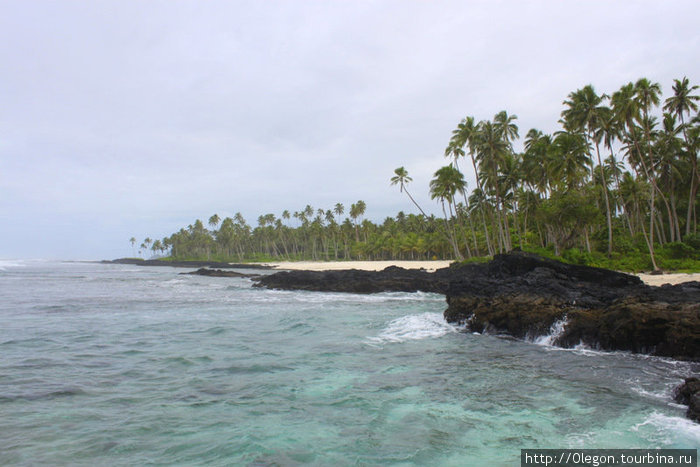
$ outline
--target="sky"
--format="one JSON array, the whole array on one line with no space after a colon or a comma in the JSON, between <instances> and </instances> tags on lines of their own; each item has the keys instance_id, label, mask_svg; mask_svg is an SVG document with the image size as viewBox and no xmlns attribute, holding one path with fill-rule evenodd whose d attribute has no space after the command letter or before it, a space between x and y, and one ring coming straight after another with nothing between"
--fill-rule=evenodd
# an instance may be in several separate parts
<instances>
[{"instance_id":1,"label":"sky","mask_svg":"<svg viewBox=\"0 0 700 467\"><path fill-rule=\"evenodd\" d=\"M611 93L627 82L644 77L660 83L667 98L675 79L685 77L700 85L700 1L614 1L376 1L276 0L264 1L0 0L0 258L105 259L134 255L128 239L163 238L200 218L205 222L214 212L222 218L240 212L254 226L260 214L300 211L307 205L328 210L340 201L346 207L360 199L367 203L366 218L381 222L385 217L418 210L389 181L395 168L405 166L413 180L408 189L427 212L440 213L439 204L429 199L428 184L434 171L448 163L443 154L453 130L465 115L487 120L502 109L518 116L521 138L532 128L556 132L563 101L570 92L591 83L599 93ZM474 174L466 173L469 189L474 188Z\"/></svg>"}]
</instances>

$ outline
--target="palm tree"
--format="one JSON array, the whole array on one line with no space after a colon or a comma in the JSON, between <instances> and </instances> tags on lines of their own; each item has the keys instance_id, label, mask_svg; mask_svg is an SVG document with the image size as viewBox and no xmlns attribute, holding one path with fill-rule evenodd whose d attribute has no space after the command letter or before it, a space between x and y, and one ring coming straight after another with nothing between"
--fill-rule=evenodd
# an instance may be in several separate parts
<instances>
[{"instance_id":1,"label":"palm tree","mask_svg":"<svg viewBox=\"0 0 700 467\"><path fill-rule=\"evenodd\" d=\"M517 115L510 115L504 110L494 115L494 124L501 137L506 143L510 145L514 139L519 138L517 125L513 122L517 119Z\"/></svg>"},{"instance_id":2,"label":"palm tree","mask_svg":"<svg viewBox=\"0 0 700 467\"><path fill-rule=\"evenodd\" d=\"M651 176L648 172L639 144L638 129L634 122L642 119L642 105L640 99L637 99L637 88L634 84L630 82L620 88L617 92L613 93L611 100L612 106L617 119L627 130L626 136L629 141L628 148L628 157L633 167L637 170L633 154L636 154L637 159L643 167L648 180L653 183ZM649 233L650 237L645 236L653 269L658 270L655 258L653 240L653 227L655 215L655 207L654 196L655 190L652 190L652 194L650 202L650 222L651 228ZM654 87L647 86L648 81L645 83L641 83L640 87L645 89L641 91L645 98L645 102L650 102Z\"/></svg>"},{"instance_id":3,"label":"palm tree","mask_svg":"<svg viewBox=\"0 0 700 467\"><path fill-rule=\"evenodd\" d=\"M693 201L697 193L697 188L700 183L700 174L697 163L697 152L691 149L684 117L684 113L690 115L691 111L698 111L698 106L696 102L700 101L700 96L691 94L700 88L696 85L690 86L688 78L685 77L681 80L675 79L673 89L675 94L666 100L663 109L668 112L675 114L680 121L688 156L691 162L692 169L690 176L688 208L687 207L685 235L690 235L692 209L694 205Z\"/></svg>"},{"instance_id":4,"label":"palm tree","mask_svg":"<svg viewBox=\"0 0 700 467\"><path fill-rule=\"evenodd\" d=\"M462 173L452 166L448 165L437 170L434 175L434 179L430 181L430 189L431 199L440 199L445 221L445 226L448 239L452 245L455 257L461 261L463 258L457 246L456 237L456 233L454 229L453 214L453 210L454 200L456 193L464 191L466 184ZM449 226L447 213L445 207L446 201L450 211Z\"/></svg>"},{"instance_id":5,"label":"palm tree","mask_svg":"<svg viewBox=\"0 0 700 467\"><path fill-rule=\"evenodd\" d=\"M563 120L574 130L585 130L588 141L595 141L596 152L600 174L600 180L603 184L608 232L608 257L612 256L613 244L612 220L608 189L605 178L600 152L601 133L597 131L602 125L607 115L611 113L610 109L600 104L605 96L598 96L592 85L588 85L583 88L569 94L568 99L563 102L567 107L562 113Z\"/></svg>"},{"instance_id":6,"label":"palm tree","mask_svg":"<svg viewBox=\"0 0 700 467\"><path fill-rule=\"evenodd\" d=\"M590 160L588 156L590 149L585 137L582 133L574 133L566 131L561 131L556 134L552 144L553 150L556 156L551 160L551 170L563 184L562 188L566 191L580 187L583 183L588 172L587 168L590 164Z\"/></svg>"},{"instance_id":7,"label":"palm tree","mask_svg":"<svg viewBox=\"0 0 700 467\"><path fill-rule=\"evenodd\" d=\"M404 167L400 167L394 170L395 176L391 178L391 185L399 184L400 188L400 192L405 192L409 198L413 203L425 217L427 217L425 213L410 194L405 186L412 181L412 178L408 176L408 172L406 171Z\"/></svg>"},{"instance_id":8,"label":"palm tree","mask_svg":"<svg viewBox=\"0 0 700 467\"><path fill-rule=\"evenodd\" d=\"M532 129L528 131L524 144L525 152L523 155L523 171L524 181L541 194L546 196L553 184L552 176L549 172L549 168L551 164L552 148L552 139L551 135L543 134L540 130Z\"/></svg>"},{"instance_id":9,"label":"palm tree","mask_svg":"<svg viewBox=\"0 0 700 467\"><path fill-rule=\"evenodd\" d=\"M496 198L496 208L499 238L499 253L505 249L510 250L510 246L507 235L507 221L502 218L503 199L502 198L502 190L499 184L499 168L502 164L505 157L510 151L510 143L502 137L506 131L503 123L499 125L493 123L489 121L481 121L478 126L478 130L474 138L474 142L476 158L479 162L487 186L494 191Z\"/></svg>"},{"instance_id":10,"label":"palm tree","mask_svg":"<svg viewBox=\"0 0 700 467\"><path fill-rule=\"evenodd\" d=\"M135 237L132 236L129 241L131 243L133 251L134 256L136 256L136 254L135 245L137 241Z\"/></svg>"},{"instance_id":11,"label":"palm tree","mask_svg":"<svg viewBox=\"0 0 700 467\"><path fill-rule=\"evenodd\" d=\"M220 218L218 215L219 214L215 214L211 216L208 221L209 226L213 229L216 229L221 219Z\"/></svg>"},{"instance_id":12,"label":"palm tree","mask_svg":"<svg viewBox=\"0 0 700 467\"><path fill-rule=\"evenodd\" d=\"M473 116L467 116L460 122L455 130L453 130L451 139L445 151L445 157L452 156L456 168L459 170L457 161L459 157L464 157L465 154L464 147L467 146L474 173L478 189L483 190L481 177L476 162L474 152L475 138L479 130ZM482 205L480 211L481 214L487 248L489 255L493 255L494 253L490 236L488 231L485 213ZM469 204L465 195L465 204Z\"/></svg>"},{"instance_id":13,"label":"palm tree","mask_svg":"<svg viewBox=\"0 0 700 467\"><path fill-rule=\"evenodd\" d=\"M353 220L354 226L355 228L356 240L359 244L359 232L358 221L357 219L362 217L365 212L366 206L365 202L361 200L356 203L352 203L350 211L350 216Z\"/></svg>"},{"instance_id":14,"label":"palm tree","mask_svg":"<svg viewBox=\"0 0 700 467\"><path fill-rule=\"evenodd\" d=\"M681 241L680 224L677 211L678 187L682 182L683 178L682 173L688 172L685 160L679 156L683 151L683 141L679 136L683 129L677 125L676 115L664 113L662 125L663 129L658 134L654 146L654 151L658 158L657 167L658 183L666 194L668 198L671 209L669 213L671 217L669 220L672 231L676 235L670 239Z\"/></svg>"}]
</instances>

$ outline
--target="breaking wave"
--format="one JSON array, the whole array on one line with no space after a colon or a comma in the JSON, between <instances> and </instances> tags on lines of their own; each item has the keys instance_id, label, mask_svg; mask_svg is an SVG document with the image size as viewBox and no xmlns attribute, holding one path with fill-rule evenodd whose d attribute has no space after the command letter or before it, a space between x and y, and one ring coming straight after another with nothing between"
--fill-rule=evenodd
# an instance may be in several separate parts
<instances>
[{"instance_id":1,"label":"breaking wave","mask_svg":"<svg viewBox=\"0 0 700 467\"><path fill-rule=\"evenodd\" d=\"M373 343L389 343L404 342L410 340L417 340L440 337L446 334L459 331L458 329L445 321L442 313L428 312L420 314L404 316L393 320L388 324L380 334L375 337L367 338Z\"/></svg>"}]
</instances>

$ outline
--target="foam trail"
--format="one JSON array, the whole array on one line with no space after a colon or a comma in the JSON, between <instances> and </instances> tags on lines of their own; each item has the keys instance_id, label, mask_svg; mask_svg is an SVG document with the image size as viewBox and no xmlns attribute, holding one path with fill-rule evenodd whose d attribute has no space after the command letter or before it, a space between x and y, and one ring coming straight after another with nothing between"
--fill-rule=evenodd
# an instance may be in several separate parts
<instances>
[{"instance_id":1,"label":"foam trail","mask_svg":"<svg viewBox=\"0 0 700 467\"><path fill-rule=\"evenodd\" d=\"M448 333L457 332L456 328L445 321L442 313L435 313L427 312L421 314L404 316L391 321L383 331L378 336L369 338L370 342L378 343L405 342L403 341L440 337Z\"/></svg>"}]
</instances>

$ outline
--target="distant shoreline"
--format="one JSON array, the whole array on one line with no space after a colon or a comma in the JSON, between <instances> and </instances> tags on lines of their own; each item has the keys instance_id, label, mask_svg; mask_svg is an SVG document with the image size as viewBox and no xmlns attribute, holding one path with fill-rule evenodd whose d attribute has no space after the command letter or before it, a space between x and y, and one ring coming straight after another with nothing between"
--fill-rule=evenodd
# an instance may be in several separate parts
<instances>
[{"instance_id":1,"label":"distant shoreline","mask_svg":"<svg viewBox=\"0 0 700 467\"><path fill-rule=\"evenodd\" d=\"M106 264L121 264L143 266L160 266L171 267L194 268L211 267L209 268L242 269L274 269L262 263L236 263L213 261L192 261L162 260L156 259L146 260L138 258L120 258L113 260L103 260L99 263Z\"/></svg>"},{"instance_id":2,"label":"distant shoreline","mask_svg":"<svg viewBox=\"0 0 700 467\"><path fill-rule=\"evenodd\" d=\"M369 271L379 271L391 266L400 267L406 269L423 269L430 272L447 267L454 261L450 260L418 261L398 260L374 261L315 261L243 263L233 263L213 261L179 261L157 260L144 260L136 258L122 258L114 260L105 260L100 262L104 264L126 264L144 266L164 266L186 268L204 268L202 267L229 269L251 269L284 270L319 271L336 270L348 270L353 269ZM671 273L659 275L641 273L636 275L649 285L658 286L669 284L673 285L691 281L700 281L700 273Z\"/></svg>"}]
</instances>

